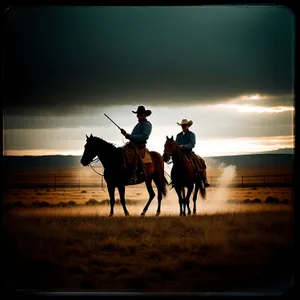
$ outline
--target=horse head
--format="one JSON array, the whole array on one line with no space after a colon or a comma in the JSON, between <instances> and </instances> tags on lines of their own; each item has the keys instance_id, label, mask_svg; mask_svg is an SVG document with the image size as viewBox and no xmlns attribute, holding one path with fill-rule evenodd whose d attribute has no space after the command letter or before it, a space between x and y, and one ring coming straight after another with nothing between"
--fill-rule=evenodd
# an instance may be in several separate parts
<instances>
[{"instance_id":1,"label":"horse head","mask_svg":"<svg viewBox=\"0 0 300 300\"><path fill-rule=\"evenodd\" d=\"M91 133L90 137L89 138L86 134L86 143L84 147L84 152L80 162L81 162L82 165L85 166L89 165L93 160L97 154L96 139Z\"/></svg>"},{"instance_id":2,"label":"horse head","mask_svg":"<svg viewBox=\"0 0 300 300\"><path fill-rule=\"evenodd\" d=\"M167 139L164 146L163 158L164 162L168 162L170 159L170 158L176 149L178 149L177 145L174 139L173 140L173 136L170 137L172 138L168 138L168 136L166 136Z\"/></svg>"}]
</instances>

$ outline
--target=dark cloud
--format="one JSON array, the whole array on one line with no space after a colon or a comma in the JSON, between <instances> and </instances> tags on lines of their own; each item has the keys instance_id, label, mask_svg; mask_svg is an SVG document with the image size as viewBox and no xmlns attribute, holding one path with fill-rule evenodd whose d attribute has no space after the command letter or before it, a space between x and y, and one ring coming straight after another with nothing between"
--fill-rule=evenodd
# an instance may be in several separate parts
<instances>
[{"instance_id":1,"label":"dark cloud","mask_svg":"<svg viewBox=\"0 0 300 300\"><path fill-rule=\"evenodd\" d=\"M235 97L241 94L254 93L277 95L292 95L294 68L294 16L290 10L276 6L245 7L241 6L179 7L44 7L36 7L14 8L6 14L4 25L4 47L3 52L4 96L3 107L6 114L38 114L46 111L53 114L65 114L81 111L81 107L93 107L99 105L112 105L145 103L181 105L191 103L202 104L219 102L229 97ZM282 98L281 105L288 103Z\"/></svg>"}]
</instances>

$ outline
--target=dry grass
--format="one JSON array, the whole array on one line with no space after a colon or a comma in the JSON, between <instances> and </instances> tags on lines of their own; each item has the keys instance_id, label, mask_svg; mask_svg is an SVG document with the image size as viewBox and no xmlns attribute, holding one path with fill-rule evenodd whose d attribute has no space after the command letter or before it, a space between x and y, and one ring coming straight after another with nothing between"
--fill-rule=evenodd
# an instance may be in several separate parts
<instances>
[{"instance_id":1,"label":"dry grass","mask_svg":"<svg viewBox=\"0 0 300 300\"><path fill-rule=\"evenodd\" d=\"M219 214L184 217L171 216L142 218L138 217L118 217L110 218L102 216L72 213L70 208L68 213L63 214L59 211L69 209L56 209L56 214L33 214L29 216L11 211L4 214L5 240L3 244L5 252L5 268L8 282L11 286L20 288L59 289L78 291L88 289L107 291L225 291L235 289L247 289L271 287L275 284L289 284L291 272L291 248L293 244L293 225L292 210L278 211L260 211L249 213Z\"/></svg>"},{"instance_id":2,"label":"dry grass","mask_svg":"<svg viewBox=\"0 0 300 300\"><path fill-rule=\"evenodd\" d=\"M4 239L2 246L4 258L3 277L4 286L8 288L75 291L87 290L110 291L206 292L231 291L284 288L290 284L293 264L294 226L293 213L294 201L292 188L211 188L207 190L207 202L197 198L197 216L178 217L179 209L177 197L174 190L169 191L167 198L162 200L161 217L154 217L158 200L154 199L145 218L138 217L149 198L144 184L126 188L126 197L131 218L125 217L121 206L118 201L115 207L115 216L108 219L109 209L107 189L101 190L99 177L89 170L84 180L99 183L97 188L84 187L80 188L41 188L5 190L4 204L11 204L13 209L5 210L3 215ZM278 199L278 203L267 203L270 198ZM70 173L63 171L62 176ZM120 199L116 191L116 200ZM39 207L42 202L45 207Z\"/></svg>"}]
</instances>

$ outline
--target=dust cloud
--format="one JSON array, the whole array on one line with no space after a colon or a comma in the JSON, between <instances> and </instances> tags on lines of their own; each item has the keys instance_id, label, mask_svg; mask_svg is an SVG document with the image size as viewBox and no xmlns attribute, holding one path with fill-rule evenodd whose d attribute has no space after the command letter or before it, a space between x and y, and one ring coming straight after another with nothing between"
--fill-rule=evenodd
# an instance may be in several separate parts
<instances>
[{"instance_id":1,"label":"dust cloud","mask_svg":"<svg viewBox=\"0 0 300 300\"><path fill-rule=\"evenodd\" d=\"M207 189L207 194L206 201L201 201L199 204L199 210L203 213L210 213L229 212L233 209L236 210L232 206L227 203L227 201L235 191L231 186L237 174L235 165L227 165L217 160L211 160L208 165L206 169L213 169L218 170L220 175L217 177L213 187Z\"/></svg>"},{"instance_id":2,"label":"dust cloud","mask_svg":"<svg viewBox=\"0 0 300 300\"><path fill-rule=\"evenodd\" d=\"M213 202L223 202L227 200L230 196L230 190L231 192L230 184L232 184L234 179L236 176L236 166L232 165L230 165L226 166L224 163L220 163L219 167L218 168L221 172L220 176L217 179L216 185L214 193L210 194L209 200Z\"/></svg>"}]
</instances>

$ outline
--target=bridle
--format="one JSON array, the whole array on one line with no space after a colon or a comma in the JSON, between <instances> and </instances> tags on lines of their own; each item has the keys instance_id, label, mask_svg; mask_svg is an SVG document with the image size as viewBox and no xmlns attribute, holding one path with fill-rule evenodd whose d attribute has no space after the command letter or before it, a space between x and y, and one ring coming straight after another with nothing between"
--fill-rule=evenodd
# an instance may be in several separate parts
<instances>
[{"instance_id":1,"label":"bridle","mask_svg":"<svg viewBox=\"0 0 300 300\"><path fill-rule=\"evenodd\" d=\"M96 164L96 163L100 161L98 157L94 159L88 164L91 168L92 168L94 172L101 176L105 176L102 174L101 174L94 169L94 167ZM94 163L93 165L91 164Z\"/></svg>"},{"instance_id":2,"label":"bridle","mask_svg":"<svg viewBox=\"0 0 300 300\"><path fill-rule=\"evenodd\" d=\"M93 171L97 174L101 176L101 186L104 192L105 192L105 191L103 187L103 180L104 174L102 174L95 170L94 167L96 164L96 163L100 161L101 160L97 157L93 159L92 160L92 161L87 165L92 168Z\"/></svg>"},{"instance_id":3,"label":"bridle","mask_svg":"<svg viewBox=\"0 0 300 300\"><path fill-rule=\"evenodd\" d=\"M173 160L171 160L171 156L173 156L171 154L175 151L171 151L173 152L169 151L167 152L170 157L169 161L165 163L168 164L172 164L173 162ZM179 146L177 145L175 141L173 143L176 149L178 150ZM167 150L163 151L166 152L166 151ZM172 152L170 153L168 152Z\"/></svg>"}]
</instances>

